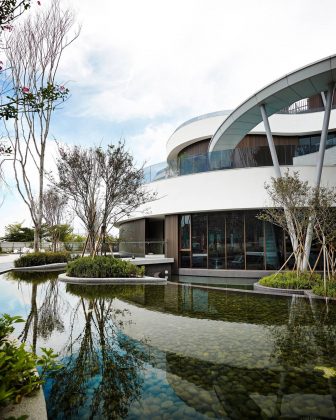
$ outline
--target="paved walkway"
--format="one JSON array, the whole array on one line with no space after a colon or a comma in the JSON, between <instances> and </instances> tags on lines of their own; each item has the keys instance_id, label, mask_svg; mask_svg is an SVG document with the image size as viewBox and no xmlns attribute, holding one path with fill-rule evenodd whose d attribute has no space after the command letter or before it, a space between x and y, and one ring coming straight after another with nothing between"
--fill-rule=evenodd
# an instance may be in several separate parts
<instances>
[{"instance_id":1,"label":"paved walkway","mask_svg":"<svg viewBox=\"0 0 336 420\"><path fill-rule=\"evenodd\" d=\"M0 274L14 267L14 260L16 260L21 255L17 254L8 254L4 255L0 255Z\"/></svg>"}]
</instances>

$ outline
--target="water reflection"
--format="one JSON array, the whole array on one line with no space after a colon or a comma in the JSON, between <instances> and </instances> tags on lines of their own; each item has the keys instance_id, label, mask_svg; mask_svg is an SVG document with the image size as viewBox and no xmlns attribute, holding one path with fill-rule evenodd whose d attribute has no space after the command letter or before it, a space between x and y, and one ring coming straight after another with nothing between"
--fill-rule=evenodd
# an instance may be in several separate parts
<instances>
[{"instance_id":1,"label":"water reflection","mask_svg":"<svg viewBox=\"0 0 336 420\"><path fill-rule=\"evenodd\" d=\"M117 418L232 418L336 418L336 305L298 297L290 298L228 292L170 284L166 286L93 286L63 285L52 279L35 281L19 281L23 290L29 288L30 304L27 321L22 338L32 340L38 348L43 341L58 339L64 367L47 383L45 391L47 399L49 416L54 419Z\"/></svg>"},{"instance_id":2,"label":"water reflection","mask_svg":"<svg viewBox=\"0 0 336 420\"><path fill-rule=\"evenodd\" d=\"M86 299L80 298L75 312L72 318L71 331L81 311L85 320L82 330L78 335L71 335L66 345L67 355L63 361L64 366L49 383L49 413L52 418L104 418L108 419L123 418L127 415L130 404L140 395L140 391L143 380L142 375L143 364L146 360L146 353L138 343L132 341L121 332L124 314L122 311L113 311L111 299Z\"/></svg>"},{"instance_id":3,"label":"water reflection","mask_svg":"<svg viewBox=\"0 0 336 420\"><path fill-rule=\"evenodd\" d=\"M55 330L60 332L64 332L64 325L60 313L59 284L57 280L58 274L57 272L48 273L47 275L44 273L32 273L10 272L6 274L7 279L17 280L19 285L23 282L24 283L31 287L30 311L24 324L24 327L19 337L23 342L27 342L28 336L30 332L32 337L31 346L34 352L36 352L37 338L39 336L46 340ZM44 285L43 298L41 305L38 308L37 298L38 286L41 286Z\"/></svg>"}]
</instances>

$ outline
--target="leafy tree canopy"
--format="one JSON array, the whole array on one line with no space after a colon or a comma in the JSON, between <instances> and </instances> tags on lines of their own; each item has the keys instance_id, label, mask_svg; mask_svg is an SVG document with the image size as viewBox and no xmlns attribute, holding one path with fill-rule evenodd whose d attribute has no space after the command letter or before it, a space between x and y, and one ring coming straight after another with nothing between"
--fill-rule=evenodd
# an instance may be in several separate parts
<instances>
[{"instance_id":1,"label":"leafy tree canopy","mask_svg":"<svg viewBox=\"0 0 336 420\"><path fill-rule=\"evenodd\" d=\"M7 225L5 228L5 235L2 239L6 241L15 242L29 242L34 240L34 229L27 227L22 226L23 222L19 223L16 223Z\"/></svg>"}]
</instances>

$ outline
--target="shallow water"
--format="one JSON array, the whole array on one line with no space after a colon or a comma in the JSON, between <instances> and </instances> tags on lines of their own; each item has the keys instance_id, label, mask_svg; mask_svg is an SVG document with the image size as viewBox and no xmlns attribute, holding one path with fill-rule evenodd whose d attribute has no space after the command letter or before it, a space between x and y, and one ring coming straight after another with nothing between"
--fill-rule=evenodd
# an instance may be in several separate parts
<instances>
[{"instance_id":1,"label":"shallow water","mask_svg":"<svg viewBox=\"0 0 336 420\"><path fill-rule=\"evenodd\" d=\"M18 324L16 334L38 348L48 346L59 352L63 368L47 380L45 387L49 419L111 419L117 418L140 419L179 419L228 418L233 419L262 418L336 418L336 305L299 297L287 298L201 288L175 284L164 286L73 286L57 282L55 274L44 276L33 274L12 278L11 273L0 277L0 311L23 316L27 321L25 325Z\"/></svg>"}]
</instances>

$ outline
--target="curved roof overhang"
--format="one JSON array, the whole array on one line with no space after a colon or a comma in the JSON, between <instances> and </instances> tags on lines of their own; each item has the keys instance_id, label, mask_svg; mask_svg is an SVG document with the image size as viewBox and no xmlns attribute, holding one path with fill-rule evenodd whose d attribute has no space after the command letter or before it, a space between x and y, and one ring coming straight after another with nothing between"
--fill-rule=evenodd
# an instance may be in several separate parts
<instances>
[{"instance_id":1,"label":"curved roof overhang","mask_svg":"<svg viewBox=\"0 0 336 420\"><path fill-rule=\"evenodd\" d=\"M213 136L209 146L209 152L236 148L234 147L257 125L262 121L260 109L260 105L264 103L267 116L271 116L275 113L301 99L309 97L327 90L330 84L336 82L336 55L334 55L306 66L295 71L270 84L249 98L233 111L225 120L218 129Z\"/></svg>"}]
</instances>

